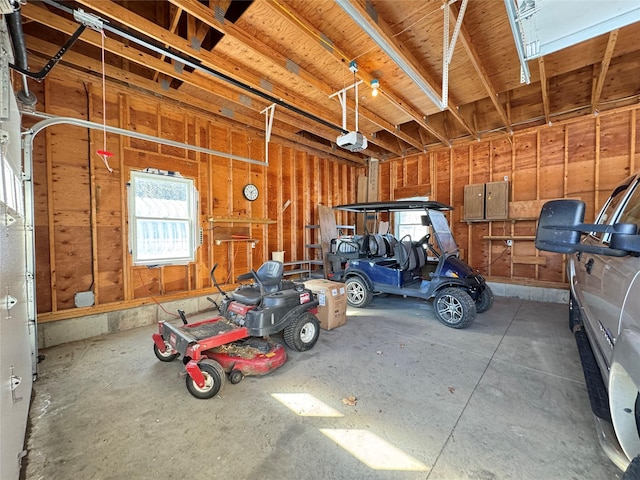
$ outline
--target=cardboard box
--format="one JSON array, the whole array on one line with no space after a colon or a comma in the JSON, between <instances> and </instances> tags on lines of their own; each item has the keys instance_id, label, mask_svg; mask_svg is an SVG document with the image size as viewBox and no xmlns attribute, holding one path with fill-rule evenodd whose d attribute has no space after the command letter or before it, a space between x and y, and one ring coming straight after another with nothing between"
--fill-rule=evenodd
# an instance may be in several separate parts
<instances>
[{"instance_id":1,"label":"cardboard box","mask_svg":"<svg viewBox=\"0 0 640 480\"><path fill-rule=\"evenodd\" d=\"M304 282L305 287L309 289L318 296L319 304L317 316L320 322L320 327L329 331L346 323L346 308L347 304L346 297L346 287L344 283L335 282L323 279L312 279Z\"/></svg>"}]
</instances>

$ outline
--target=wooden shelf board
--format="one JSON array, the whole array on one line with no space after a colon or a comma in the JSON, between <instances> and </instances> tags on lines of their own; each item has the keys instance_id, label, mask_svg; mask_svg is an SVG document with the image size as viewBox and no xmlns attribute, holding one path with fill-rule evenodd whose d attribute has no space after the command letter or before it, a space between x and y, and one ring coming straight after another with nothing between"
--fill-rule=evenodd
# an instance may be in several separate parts
<instances>
[{"instance_id":1,"label":"wooden shelf board","mask_svg":"<svg viewBox=\"0 0 640 480\"><path fill-rule=\"evenodd\" d=\"M491 235L493 236L485 236L481 237L484 239L493 240L527 240L532 241L530 240L535 240L535 236L495 236Z\"/></svg>"},{"instance_id":2,"label":"wooden shelf board","mask_svg":"<svg viewBox=\"0 0 640 480\"><path fill-rule=\"evenodd\" d=\"M211 223L238 223L261 224L273 224L277 223L276 220L268 219L254 219L250 218L230 217L209 217L208 220Z\"/></svg>"}]
</instances>

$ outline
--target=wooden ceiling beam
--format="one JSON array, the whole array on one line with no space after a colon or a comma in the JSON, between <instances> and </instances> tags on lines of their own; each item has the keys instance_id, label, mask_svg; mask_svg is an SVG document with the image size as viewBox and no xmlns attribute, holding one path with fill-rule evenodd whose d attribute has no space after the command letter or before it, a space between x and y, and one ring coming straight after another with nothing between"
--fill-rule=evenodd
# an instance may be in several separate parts
<instances>
[{"instance_id":1,"label":"wooden ceiling beam","mask_svg":"<svg viewBox=\"0 0 640 480\"><path fill-rule=\"evenodd\" d=\"M600 69L591 102L591 112L592 114L596 113L608 71L611 59L613 55L619 32L619 30L617 29L610 32L604 56L600 65Z\"/></svg>"},{"instance_id":2,"label":"wooden ceiling beam","mask_svg":"<svg viewBox=\"0 0 640 480\"><path fill-rule=\"evenodd\" d=\"M216 18L215 13L196 0L170 0L172 4L220 32L232 38L263 56L270 62L289 72L292 60L287 58L259 40L243 31L231 22L221 22ZM336 92L335 88L322 81L298 65L296 65L296 74L308 84L319 90L328 96ZM395 135L395 126L381 117L366 109L359 107L359 115ZM402 132L400 138L421 151L423 147L420 141ZM348 107L355 111L355 103L350 97L347 101ZM364 132L366 136L376 143L370 132ZM387 149L388 145L379 145Z\"/></svg>"},{"instance_id":3,"label":"wooden ceiling beam","mask_svg":"<svg viewBox=\"0 0 640 480\"><path fill-rule=\"evenodd\" d=\"M278 2L274 0L265 0L265 4L269 6L272 10L291 22L299 31L303 35L316 42L320 39L325 39L329 38L331 45L335 45L326 34L320 31L306 20L288 4L285 11ZM449 139L426 122L426 117L389 89L384 88L380 88L378 92L392 103L446 145L450 144ZM369 85L375 77L362 69L359 69L355 75ZM343 56L334 47L329 51L326 44L322 43L323 50L332 55L340 61L344 60ZM395 135L394 131L389 132Z\"/></svg>"},{"instance_id":4,"label":"wooden ceiling beam","mask_svg":"<svg viewBox=\"0 0 640 480\"><path fill-rule=\"evenodd\" d=\"M352 6L357 9L361 17L366 20L370 27L386 40L389 45L394 49L394 53L412 67L425 83L431 87L431 90L442 98L442 94L441 87L432 79L427 71L423 68L418 60L410 53L410 49L400 42L395 34L379 14L375 21L369 13L369 9L359 0L351 2ZM470 124L460 115L458 107L450 98L448 101L448 109L456 120L472 135L477 135ZM430 132L442 140L443 134ZM446 139L445 144L450 145L450 139ZM441 105L436 105L439 109Z\"/></svg>"},{"instance_id":5,"label":"wooden ceiling beam","mask_svg":"<svg viewBox=\"0 0 640 480\"><path fill-rule=\"evenodd\" d=\"M222 113L220 107L217 112L212 111L211 102L174 90L167 92L161 89L156 82L111 66L107 65L106 70L108 77L118 81L138 88L151 94L160 95L183 105L188 105L209 114L214 114L227 121L236 122L254 129L260 133L264 130L264 120L257 120L253 117L234 112L234 117L230 118ZM339 159L360 165L366 165L366 160L357 155L301 137L288 129L282 128L274 121L272 135L293 143L303 145L323 155L329 155ZM89 72L88 74L95 77L97 82L101 82L100 76L95 73L101 71L101 62L69 50L56 68L67 68L76 70L80 69ZM57 47L42 39L26 35L31 50L42 57L46 61L57 52ZM65 67L65 63L71 66Z\"/></svg>"},{"instance_id":6,"label":"wooden ceiling beam","mask_svg":"<svg viewBox=\"0 0 640 480\"><path fill-rule=\"evenodd\" d=\"M326 115L332 111L326 105L318 106L297 96L289 90L270 83L260 76L246 69L238 69L236 65L216 54L205 50L195 51L185 39L169 32L164 28L120 6L113 1L97 0L78 0L78 3L94 11L105 19L113 19L118 23L168 46L177 51L193 59L202 65L241 82L250 87L250 91L246 91L248 96L253 91L273 96L312 115L326 123L340 127L333 121L340 116L336 112L333 119ZM336 132L340 131L336 127Z\"/></svg>"},{"instance_id":7,"label":"wooden ceiling beam","mask_svg":"<svg viewBox=\"0 0 640 480\"><path fill-rule=\"evenodd\" d=\"M506 128L508 132L513 130L506 113L499 100L498 95L489 78L490 78L481 60L466 28L462 22L458 38L462 45L466 53L468 58L475 70L488 95ZM456 24L459 11L457 5L451 5L450 23ZM477 138L477 129L475 135ZM471 128L475 130L472 126Z\"/></svg>"},{"instance_id":8,"label":"wooden ceiling beam","mask_svg":"<svg viewBox=\"0 0 640 480\"><path fill-rule=\"evenodd\" d=\"M182 9L175 7L171 7L175 10L173 13L170 24L169 29L170 33L175 33L177 29L182 13ZM160 73L157 70L153 77L154 81L157 81ZM164 61L166 57L165 55L161 55L160 60Z\"/></svg>"},{"instance_id":9,"label":"wooden ceiling beam","mask_svg":"<svg viewBox=\"0 0 640 480\"><path fill-rule=\"evenodd\" d=\"M544 57L542 56L538 58L539 75L540 77L541 91L545 121L547 125L551 125L550 114L550 110L548 88L548 80L546 76L545 66L544 61Z\"/></svg>"}]
</instances>

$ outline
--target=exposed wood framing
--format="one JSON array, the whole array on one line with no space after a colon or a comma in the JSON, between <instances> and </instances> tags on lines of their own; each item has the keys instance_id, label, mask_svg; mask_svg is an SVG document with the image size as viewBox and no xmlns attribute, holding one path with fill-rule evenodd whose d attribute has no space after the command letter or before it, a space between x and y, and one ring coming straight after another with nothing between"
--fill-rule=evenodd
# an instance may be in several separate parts
<instances>
[{"instance_id":1,"label":"exposed wood framing","mask_svg":"<svg viewBox=\"0 0 640 480\"><path fill-rule=\"evenodd\" d=\"M257 39L248 35L232 23L228 22L223 23L216 19L213 12L195 0L171 0L171 2L214 28L223 34L228 35L249 48L259 53L268 60L286 70L288 59ZM330 96L336 90L298 65L297 74L310 85ZM395 126L391 124L379 116L365 109L359 108L360 115L385 130L394 133ZM424 148L419 141L406 134L395 132L403 140L420 150ZM372 143L378 144L389 151L389 144L376 137L372 137L370 133L366 135ZM350 109L355 109L355 102L348 97L347 104ZM405 148L401 148L399 153Z\"/></svg>"},{"instance_id":2,"label":"exposed wood framing","mask_svg":"<svg viewBox=\"0 0 640 480\"><path fill-rule=\"evenodd\" d=\"M608 71L610 63L616 44L618 38L619 30L615 29L609 33L607 45L604 56L599 68L599 72L591 101L591 114L595 113L598 109L598 106Z\"/></svg>"},{"instance_id":3,"label":"exposed wood framing","mask_svg":"<svg viewBox=\"0 0 640 480\"><path fill-rule=\"evenodd\" d=\"M431 125L428 124L424 116L411 107L407 102L391 92L381 88L379 93L390 101L403 111L412 117L417 123L443 143L449 145L449 139ZM305 27L300 29L301 34L314 39L327 37L324 33L317 30L314 26L307 22L298 14L289 7L284 12L276 0L265 0L268 5L277 13L286 17L293 15L296 17L296 23ZM374 76L360 68L357 73L357 77L364 81L366 84L370 84ZM334 57L340 60L345 60L341 53L334 48L331 53ZM316 37L311 37L312 33Z\"/></svg>"},{"instance_id":4,"label":"exposed wood framing","mask_svg":"<svg viewBox=\"0 0 640 480\"><path fill-rule=\"evenodd\" d=\"M545 119L545 124L550 125L551 124L550 117L549 96L548 87L549 87L545 69L544 57L539 57L538 62L540 77L541 88L543 107Z\"/></svg>"}]
</instances>

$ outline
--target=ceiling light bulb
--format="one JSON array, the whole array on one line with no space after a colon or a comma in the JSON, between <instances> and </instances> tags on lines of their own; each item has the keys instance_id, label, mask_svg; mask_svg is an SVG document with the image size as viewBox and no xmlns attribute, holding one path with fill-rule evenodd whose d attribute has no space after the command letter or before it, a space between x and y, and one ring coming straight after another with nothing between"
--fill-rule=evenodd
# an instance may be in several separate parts
<instances>
[{"instance_id":1,"label":"ceiling light bulb","mask_svg":"<svg viewBox=\"0 0 640 480\"><path fill-rule=\"evenodd\" d=\"M379 82L377 79L373 79L370 84L372 91L371 93L374 97L378 95L379 91L378 91L380 86Z\"/></svg>"}]
</instances>

